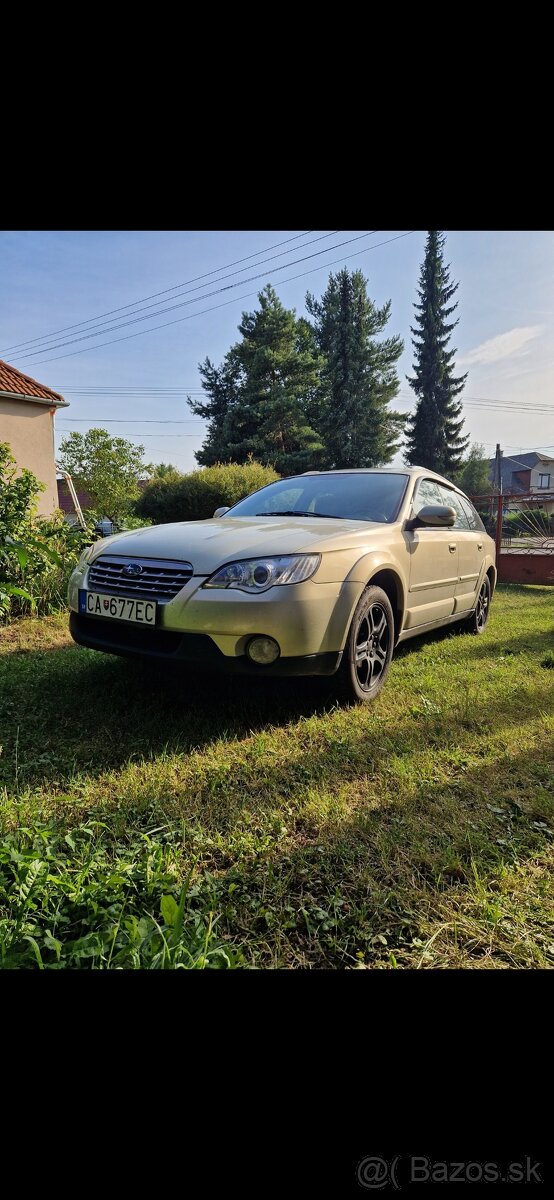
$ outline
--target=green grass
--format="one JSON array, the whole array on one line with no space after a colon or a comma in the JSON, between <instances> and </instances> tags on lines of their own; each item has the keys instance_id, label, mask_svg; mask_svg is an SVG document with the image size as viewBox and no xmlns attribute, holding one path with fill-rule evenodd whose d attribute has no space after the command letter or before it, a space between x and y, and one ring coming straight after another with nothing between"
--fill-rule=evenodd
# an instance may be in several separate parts
<instances>
[{"instance_id":1,"label":"green grass","mask_svg":"<svg viewBox=\"0 0 554 1200\"><path fill-rule=\"evenodd\" d=\"M553 845L554 809L554 672L554 590L546 587L499 587L486 633L480 638L448 630L399 647L386 687L372 707L340 708L322 680L265 681L164 671L75 647L66 634L67 615L23 621L0 631L0 942L4 967L148 967L514 968L554 966Z\"/></svg>"}]
</instances>

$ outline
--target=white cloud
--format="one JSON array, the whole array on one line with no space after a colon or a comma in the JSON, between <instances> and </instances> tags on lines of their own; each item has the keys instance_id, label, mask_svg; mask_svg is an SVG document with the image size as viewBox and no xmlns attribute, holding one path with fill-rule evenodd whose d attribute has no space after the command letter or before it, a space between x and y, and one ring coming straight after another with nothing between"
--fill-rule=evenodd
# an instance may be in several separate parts
<instances>
[{"instance_id":1,"label":"white cloud","mask_svg":"<svg viewBox=\"0 0 554 1200\"><path fill-rule=\"evenodd\" d=\"M539 335L544 327L543 324L525 327L517 327L486 341L470 351L464 356L458 358L457 365L464 365L487 364L529 352L524 349L528 343Z\"/></svg>"}]
</instances>

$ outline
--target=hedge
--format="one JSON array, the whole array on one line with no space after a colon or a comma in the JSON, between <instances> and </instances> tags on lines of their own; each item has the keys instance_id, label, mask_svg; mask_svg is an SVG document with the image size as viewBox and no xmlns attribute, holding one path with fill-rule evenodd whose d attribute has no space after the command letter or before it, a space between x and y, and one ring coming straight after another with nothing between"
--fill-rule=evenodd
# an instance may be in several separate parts
<instances>
[{"instance_id":1,"label":"hedge","mask_svg":"<svg viewBox=\"0 0 554 1200\"><path fill-rule=\"evenodd\" d=\"M244 464L228 463L200 469L184 475L173 474L169 476L154 478L149 482L135 505L134 511L138 517L151 520L155 524L212 518L216 508L226 505L230 506L265 485L278 479L279 475L272 469L254 461Z\"/></svg>"}]
</instances>

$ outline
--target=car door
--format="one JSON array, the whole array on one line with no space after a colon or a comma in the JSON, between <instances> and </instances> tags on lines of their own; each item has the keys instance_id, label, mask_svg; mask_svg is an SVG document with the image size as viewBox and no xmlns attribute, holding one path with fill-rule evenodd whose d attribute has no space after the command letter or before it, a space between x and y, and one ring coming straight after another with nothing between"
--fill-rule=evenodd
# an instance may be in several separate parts
<instances>
[{"instance_id":1,"label":"car door","mask_svg":"<svg viewBox=\"0 0 554 1200\"><path fill-rule=\"evenodd\" d=\"M409 590L405 624L405 628L431 624L452 615L455 607L455 589L458 582L458 557L457 532L449 528L435 528L420 526L413 530L405 531L410 557ZM429 479L420 479L416 485L412 507L412 516L416 516L418 511L426 505L446 504L437 481Z\"/></svg>"},{"instance_id":2,"label":"car door","mask_svg":"<svg viewBox=\"0 0 554 1200\"><path fill-rule=\"evenodd\" d=\"M455 503L450 497L454 495L456 505L464 515L468 532L460 528L458 539L459 551L459 581L455 591L456 601L456 611L462 611L474 608L479 581L482 575L485 556L484 538L485 530L479 516L468 499L443 486L442 491L449 494L448 503Z\"/></svg>"}]
</instances>

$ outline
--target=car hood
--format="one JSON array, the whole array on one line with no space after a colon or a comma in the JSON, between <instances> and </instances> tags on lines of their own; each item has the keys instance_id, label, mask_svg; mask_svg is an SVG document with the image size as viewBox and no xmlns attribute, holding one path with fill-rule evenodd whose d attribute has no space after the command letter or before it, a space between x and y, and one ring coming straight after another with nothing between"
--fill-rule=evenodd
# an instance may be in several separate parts
<instances>
[{"instance_id":1,"label":"car hood","mask_svg":"<svg viewBox=\"0 0 554 1200\"><path fill-rule=\"evenodd\" d=\"M240 558L283 555L304 552L318 553L362 545L383 533L390 532L390 526L379 523L311 517L302 518L274 517L224 518L167 524L130 531L103 539L95 545L92 562L102 554L120 554L134 558L146 557L190 561L196 574L209 574L225 563Z\"/></svg>"}]
</instances>

